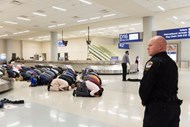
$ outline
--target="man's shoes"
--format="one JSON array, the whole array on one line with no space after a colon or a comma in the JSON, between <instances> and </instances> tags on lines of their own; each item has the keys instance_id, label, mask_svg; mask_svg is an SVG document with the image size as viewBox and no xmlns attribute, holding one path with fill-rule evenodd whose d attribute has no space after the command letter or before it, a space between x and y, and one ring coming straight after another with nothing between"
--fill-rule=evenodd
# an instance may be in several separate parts
<instances>
[{"instance_id":1,"label":"man's shoes","mask_svg":"<svg viewBox=\"0 0 190 127\"><path fill-rule=\"evenodd\" d=\"M50 91L50 86L52 85L48 85L47 90Z\"/></svg>"},{"instance_id":2,"label":"man's shoes","mask_svg":"<svg viewBox=\"0 0 190 127\"><path fill-rule=\"evenodd\" d=\"M73 90L73 96L76 96L76 90Z\"/></svg>"}]
</instances>

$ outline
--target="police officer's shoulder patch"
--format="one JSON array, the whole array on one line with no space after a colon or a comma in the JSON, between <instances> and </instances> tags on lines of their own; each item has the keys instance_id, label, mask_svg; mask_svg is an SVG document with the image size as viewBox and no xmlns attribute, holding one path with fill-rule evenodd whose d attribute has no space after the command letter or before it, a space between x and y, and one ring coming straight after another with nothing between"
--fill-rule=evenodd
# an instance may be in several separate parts
<instances>
[{"instance_id":1,"label":"police officer's shoulder patch","mask_svg":"<svg viewBox=\"0 0 190 127\"><path fill-rule=\"evenodd\" d=\"M145 70L148 71L151 67L153 65L153 61L148 61L145 67Z\"/></svg>"}]
</instances>

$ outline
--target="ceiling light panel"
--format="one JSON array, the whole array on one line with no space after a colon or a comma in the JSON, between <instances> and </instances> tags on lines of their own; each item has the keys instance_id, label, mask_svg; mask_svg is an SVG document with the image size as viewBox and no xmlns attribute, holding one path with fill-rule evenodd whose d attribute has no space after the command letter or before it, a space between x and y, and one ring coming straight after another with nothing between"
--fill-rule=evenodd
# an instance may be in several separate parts
<instances>
[{"instance_id":1,"label":"ceiling light panel","mask_svg":"<svg viewBox=\"0 0 190 127\"><path fill-rule=\"evenodd\" d=\"M93 3L87 0L79 0L79 1L84 3L90 5Z\"/></svg>"},{"instance_id":2,"label":"ceiling light panel","mask_svg":"<svg viewBox=\"0 0 190 127\"><path fill-rule=\"evenodd\" d=\"M12 24L19 24L17 22L9 21L4 21L5 23Z\"/></svg>"},{"instance_id":3,"label":"ceiling light panel","mask_svg":"<svg viewBox=\"0 0 190 127\"><path fill-rule=\"evenodd\" d=\"M17 19L27 21L31 21L31 19L22 17L17 17Z\"/></svg>"},{"instance_id":4,"label":"ceiling light panel","mask_svg":"<svg viewBox=\"0 0 190 127\"><path fill-rule=\"evenodd\" d=\"M47 15L37 12L33 12L32 14L39 16L46 17Z\"/></svg>"},{"instance_id":5,"label":"ceiling light panel","mask_svg":"<svg viewBox=\"0 0 190 127\"><path fill-rule=\"evenodd\" d=\"M66 11L66 9L60 7L54 6L52 6L52 8L58 10L62 11Z\"/></svg>"}]
</instances>

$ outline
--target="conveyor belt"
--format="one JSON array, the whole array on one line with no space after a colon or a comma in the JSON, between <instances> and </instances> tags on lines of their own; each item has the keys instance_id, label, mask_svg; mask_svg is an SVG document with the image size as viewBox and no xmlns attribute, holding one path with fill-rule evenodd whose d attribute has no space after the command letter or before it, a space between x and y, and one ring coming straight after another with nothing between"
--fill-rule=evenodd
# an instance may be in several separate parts
<instances>
[{"instance_id":1,"label":"conveyor belt","mask_svg":"<svg viewBox=\"0 0 190 127\"><path fill-rule=\"evenodd\" d=\"M10 78L8 78L0 77L0 92L4 92L8 90L13 89L14 80Z\"/></svg>"}]
</instances>

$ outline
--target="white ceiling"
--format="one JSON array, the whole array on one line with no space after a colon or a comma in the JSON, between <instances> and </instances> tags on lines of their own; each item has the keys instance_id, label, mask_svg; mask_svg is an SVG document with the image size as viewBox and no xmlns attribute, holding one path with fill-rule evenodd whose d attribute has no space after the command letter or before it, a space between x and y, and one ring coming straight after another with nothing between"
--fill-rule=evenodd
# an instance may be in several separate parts
<instances>
[{"instance_id":1,"label":"white ceiling","mask_svg":"<svg viewBox=\"0 0 190 127\"><path fill-rule=\"evenodd\" d=\"M117 38L120 33L141 32L143 31L142 21L142 17L149 16L154 16L153 31L173 28L186 27L190 27L190 0L86 0L93 4L86 4L78 0L0 0L0 39L16 39L23 40L44 41L50 39L50 31L57 31L59 34L59 40L61 37L61 32L63 31L64 38L68 39L78 37L87 37L87 31L88 25L90 28L90 36L101 36L113 38ZM33 12L40 12L48 16L45 17L39 16L33 14ZM20 16L31 19L31 21L25 21L16 18ZM66 11L59 11L51 7L54 6L66 9ZM9 21L19 23L17 24L12 24L6 23L3 21ZM157 6L164 7L165 11L160 10ZM84 19L88 20L84 22L77 22L78 20L82 20ZM114 16L104 17L105 15L115 14ZM89 20L95 17L99 17L99 19ZM57 26L50 28L47 26Z\"/></svg>"}]
</instances>

